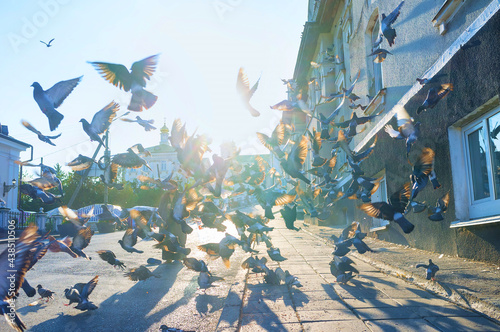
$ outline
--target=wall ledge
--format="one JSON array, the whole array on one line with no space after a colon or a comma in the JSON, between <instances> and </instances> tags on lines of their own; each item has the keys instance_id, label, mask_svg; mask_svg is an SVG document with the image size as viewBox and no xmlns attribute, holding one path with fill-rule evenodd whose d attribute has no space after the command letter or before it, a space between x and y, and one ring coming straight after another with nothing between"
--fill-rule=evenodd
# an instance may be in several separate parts
<instances>
[{"instance_id":1,"label":"wall ledge","mask_svg":"<svg viewBox=\"0 0 500 332\"><path fill-rule=\"evenodd\" d=\"M500 222L500 215L495 215L497 216L492 216L488 217L469 220L463 221L457 220L459 221L455 221L450 224L450 228L465 227L475 226L487 224L496 223Z\"/></svg>"}]
</instances>

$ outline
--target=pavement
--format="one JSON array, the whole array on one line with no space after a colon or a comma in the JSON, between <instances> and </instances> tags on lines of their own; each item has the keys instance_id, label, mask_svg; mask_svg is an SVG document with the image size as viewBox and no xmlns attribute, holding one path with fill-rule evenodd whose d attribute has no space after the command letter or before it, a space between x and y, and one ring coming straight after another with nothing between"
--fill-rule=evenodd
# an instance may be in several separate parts
<instances>
[{"instance_id":1,"label":"pavement","mask_svg":"<svg viewBox=\"0 0 500 332\"><path fill-rule=\"evenodd\" d=\"M135 247L146 252L141 255L128 253L122 250L117 242L124 233L95 234L86 250L93 260L74 259L64 254L49 253L26 275L32 285L41 284L57 293L54 301L28 306L37 298L27 298L23 292L15 304L18 312L30 331L159 331L162 324L189 331L500 331L499 323L473 307L454 303L453 290L448 297L426 286L418 277L425 272L411 269L415 262L425 262L435 254L402 247L372 239L366 241L378 253L360 255L354 252L348 254L355 262L360 273L346 285L337 284L329 269L333 244L327 240L331 234L339 234L342 229L295 223L303 229L297 232L286 229L282 219L277 218L269 223L276 228L270 234L273 243L287 260L281 263L269 262L268 266L274 268L280 266L297 277L304 287L274 286L265 283L263 277L240 267L241 263L248 255L238 247L231 259L231 267L227 270L220 260L207 261L211 272L225 279L206 291L197 289L197 272L187 270L180 262L148 267L161 277L135 283L123 277L123 272L115 269L97 257L95 250L110 249L130 268L143 264L150 257L161 259L161 251L152 250L152 241L141 241ZM71 307L64 307L63 289L78 282L86 282L98 273L100 282L89 298L100 308L91 312L81 312ZM436 256L435 260L441 268L437 275L436 287L449 279L460 286L460 279L465 279L463 272L452 274L454 263L470 266L470 273L486 273L477 262L463 262L463 259ZM191 257L206 259L205 254L196 248L198 244L217 241L225 235L208 229L196 228L188 237L188 246L193 249ZM482 294L478 283L467 288L483 301L494 302L495 294ZM487 282L498 286L498 274L493 271ZM267 256L265 244L256 245L260 255ZM0 319L0 331L10 331L5 321ZM236 230L226 221L229 233L236 235ZM0 251L4 251L5 245L0 245Z\"/></svg>"},{"instance_id":2,"label":"pavement","mask_svg":"<svg viewBox=\"0 0 500 332\"><path fill-rule=\"evenodd\" d=\"M330 273L329 264L332 258L332 244L327 240L333 234L340 235L341 228L335 228L306 225L298 232L285 229L283 220L277 218L269 223L276 228L271 233L273 245L281 249L281 254L289 259L281 263L272 263L267 266L275 268L279 266L298 277L304 287L272 286L264 283L262 276L250 272L246 273L245 282L232 285L230 295L226 301L216 331L481 331L500 331L500 326L497 321L474 309L455 302L451 296L444 296L428 287L423 287L423 282L415 274L425 272L414 270L412 279L400 269L392 268L387 264L381 269L382 262L371 257L379 254L363 255L352 253L348 254L355 262L360 274L346 285L338 284ZM368 244L384 253L383 260L390 261L391 255L404 257L405 253L383 250L383 245L394 246L377 240L367 239ZM429 252L410 250L413 256L401 260L414 266L414 261L428 262ZM463 263L463 259L447 257L449 267L455 260L458 265ZM447 273L448 265L438 272L438 277ZM266 247L261 244L255 248L265 254ZM498 275L494 281L498 287ZM436 259L441 266L442 261ZM239 314L239 319L234 318Z\"/></svg>"}]
</instances>

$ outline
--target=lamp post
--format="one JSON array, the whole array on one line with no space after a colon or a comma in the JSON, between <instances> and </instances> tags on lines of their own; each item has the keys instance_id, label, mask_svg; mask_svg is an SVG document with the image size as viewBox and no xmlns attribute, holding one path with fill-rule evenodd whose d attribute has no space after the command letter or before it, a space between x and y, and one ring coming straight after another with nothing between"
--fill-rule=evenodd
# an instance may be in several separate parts
<instances>
[{"instance_id":1,"label":"lamp post","mask_svg":"<svg viewBox=\"0 0 500 332\"><path fill-rule=\"evenodd\" d=\"M11 185L7 185L4 181L3 186L3 196L4 198L6 194L12 189L16 187L16 179L13 179Z\"/></svg>"}]
</instances>

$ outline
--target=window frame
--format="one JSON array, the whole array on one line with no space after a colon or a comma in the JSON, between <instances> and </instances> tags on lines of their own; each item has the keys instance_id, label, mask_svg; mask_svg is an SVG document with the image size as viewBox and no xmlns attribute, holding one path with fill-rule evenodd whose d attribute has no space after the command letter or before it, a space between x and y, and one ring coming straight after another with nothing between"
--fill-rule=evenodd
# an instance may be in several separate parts
<instances>
[{"instance_id":1,"label":"window frame","mask_svg":"<svg viewBox=\"0 0 500 332\"><path fill-rule=\"evenodd\" d=\"M384 169L373 177L380 178L379 187L376 192L372 194L371 199L372 202L380 202L382 201L388 203L387 184L387 179L386 174ZM372 224L370 228L370 232L373 232L386 229L386 228L390 223L388 220L372 217ZM377 196L380 196L380 199L376 200Z\"/></svg>"},{"instance_id":2,"label":"window frame","mask_svg":"<svg viewBox=\"0 0 500 332\"><path fill-rule=\"evenodd\" d=\"M500 214L500 198L496 198L492 159L489 138L489 128L488 119L500 113L500 106L498 106L477 118L462 129L462 140L464 152L467 178L469 212L469 216L473 219L485 217L490 217L496 214ZM469 140L468 135L481 128L483 129L482 138L485 143L486 164L488 177L489 196L481 199L475 200L474 197L474 189L472 179L472 168L470 162Z\"/></svg>"},{"instance_id":3,"label":"window frame","mask_svg":"<svg viewBox=\"0 0 500 332\"><path fill-rule=\"evenodd\" d=\"M497 199L490 202L496 202L497 209L483 210L471 208L471 190L468 178L469 171L468 160L469 156L466 145L468 142L465 137L465 133L470 133L472 128L480 122L498 114L500 110L500 95L496 95L485 103L456 122L448 128L449 147L451 171L453 186L453 198L455 205L455 216L456 220L450 223L450 228L464 227L495 223L500 222L500 205ZM491 208L492 203L485 206ZM477 208L479 206L485 207L476 203Z\"/></svg>"}]
</instances>

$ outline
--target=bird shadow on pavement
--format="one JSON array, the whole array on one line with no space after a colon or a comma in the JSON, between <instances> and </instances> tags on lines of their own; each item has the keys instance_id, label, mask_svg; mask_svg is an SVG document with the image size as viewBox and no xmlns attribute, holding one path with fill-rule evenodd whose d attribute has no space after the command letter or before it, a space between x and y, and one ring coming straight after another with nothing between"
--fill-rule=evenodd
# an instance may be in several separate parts
<instances>
[{"instance_id":1,"label":"bird shadow on pavement","mask_svg":"<svg viewBox=\"0 0 500 332\"><path fill-rule=\"evenodd\" d=\"M47 307L47 304L44 302L36 305L30 306L29 305L15 310L17 311L17 312L23 315L25 315L29 313L36 312ZM50 304L49 302L48 304Z\"/></svg>"},{"instance_id":2,"label":"bird shadow on pavement","mask_svg":"<svg viewBox=\"0 0 500 332\"><path fill-rule=\"evenodd\" d=\"M222 308L223 308L224 304L225 298L207 294L205 293L206 294L201 294L197 296L195 300L196 302L196 310L202 315L206 315L206 314L215 312Z\"/></svg>"},{"instance_id":3,"label":"bird shadow on pavement","mask_svg":"<svg viewBox=\"0 0 500 332\"><path fill-rule=\"evenodd\" d=\"M183 268L182 264L159 265L152 273L160 275L160 279L152 277L144 281L138 281L127 291L121 293L117 292L100 303L94 303L98 306L97 310L81 312L68 307L56 318L48 320L32 327L30 331L62 331L81 332L102 330L107 327L113 326L113 330L129 330L146 331L153 323L161 321L167 315L175 310L180 306L187 304L195 291L196 277L191 281L192 287L187 287L184 291L184 296L174 303L156 311L157 305L169 291L177 278L177 274ZM113 317L113 322L110 322L110 317ZM95 291L99 291L99 284ZM89 299L92 301L92 294Z\"/></svg>"},{"instance_id":4,"label":"bird shadow on pavement","mask_svg":"<svg viewBox=\"0 0 500 332\"><path fill-rule=\"evenodd\" d=\"M429 11L430 10L435 8L434 6L435 0L428 0L426 1L420 1L409 13L405 13L404 18L403 16L401 20L396 21L396 25L395 23L393 27L397 29L398 25L403 25L403 24L416 18Z\"/></svg>"}]
</instances>

